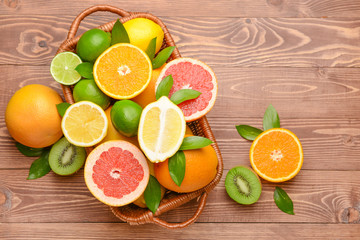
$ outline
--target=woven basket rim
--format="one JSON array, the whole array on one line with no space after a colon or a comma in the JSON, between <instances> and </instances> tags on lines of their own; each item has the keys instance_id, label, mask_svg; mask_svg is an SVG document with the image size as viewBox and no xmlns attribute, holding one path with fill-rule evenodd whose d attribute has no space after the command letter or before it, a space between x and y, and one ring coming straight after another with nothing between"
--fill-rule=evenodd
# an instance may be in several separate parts
<instances>
[{"instance_id":1,"label":"woven basket rim","mask_svg":"<svg viewBox=\"0 0 360 240\"><path fill-rule=\"evenodd\" d=\"M190 123L189 126L196 135L202 135L208 138L214 142L212 145L216 152L218 159L218 164L217 173L213 180L206 186L194 192L180 194L172 192L163 199L156 213L154 215L149 209L134 209L134 206L110 207L115 216L124 221L132 225L135 225L149 223L154 223L163 227L174 229L182 228L187 226L196 221L196 220L200 215L205 206L208 194L219 182L222 176L223 170L223 160L217 143L206 117L206 115L200 119ZM123 18L118 19L123 23L131 19L140 17L147 18L160 25L164 32L164 45L176 47L171 57L173 59L181 57L180 53L177 48L173 39L164 23L158 18L150 13L140 12L128 12L116 7L107 5L97 5L86 9L77 16L70 28L67 39L61 44L56 54L66 51L75 51L75 47L81 35L75 36L81 21L87 16L94 12L103 11L112 12L118 14ZM176 208L196 198L198 198L199 204L194 216L182 223L169 223L157 217L163 213ZM65 99L68 103L74 103L71 86L61 85ZM106 23L97 27L105 31L111 31L112 28L116 20ZM133 213L137 211L142 213L136 215ZM87 148L88 153L93 149Z\"/></svg>"}]
</instances>

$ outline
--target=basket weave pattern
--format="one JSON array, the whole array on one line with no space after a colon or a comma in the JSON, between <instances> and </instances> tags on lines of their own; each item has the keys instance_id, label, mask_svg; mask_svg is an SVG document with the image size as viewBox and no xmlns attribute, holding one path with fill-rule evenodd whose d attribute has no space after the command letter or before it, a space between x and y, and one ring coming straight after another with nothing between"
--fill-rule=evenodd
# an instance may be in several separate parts
<instances>
[{"instance_id":1,"label":"basket weave pattern","mask_svg":"<svg viewBox=\"0 0 360 240\"><path fill-rule=\"evenodd\" d=\"M164 198L161 202L159 207L154 215L149 209L140 208L132 204L121 207L111 207L112 212L120 219L132 225L150 223L154 223L164 227L173 229L186 227L197 220L205 206L208 193L217 185L221 178L223 170L223 161L217 144L207 120L205 116L198 120L188 124L195 135L203 136L208 138L214 142L212 145L216 152L218 159L218 165L217 174L213 180L205 187L194 192L181 194L172 192L166 193ZM87 16L98 11L102 11L111 12L121 16L120 20L122 23L135 18L146 18L151 20L160 25L164 32L164 40L162 48L175 45L174 41L163 22L156 17L148 13L132 12L128 12L113 6L105 5L98 5L89 8L80 13L73 22L68 33L67 38L60 46L57 53L68 51L75 52L76 46L80 36L76 36L77 31L82 20ZM170 223L158 218L161 214L170 210L178 207L196 198L198 198L198 206L196 211L190 219L180 223ZM62 85L63 93L66 101L70 103L74 103L71 86ZM98 27L98 28L108 32L111 31L116 20L114 20ZM169 60L182 57L176 47ZM91 152L92 148L87 148L87 152Z\"/></svg>"}]
</instances>

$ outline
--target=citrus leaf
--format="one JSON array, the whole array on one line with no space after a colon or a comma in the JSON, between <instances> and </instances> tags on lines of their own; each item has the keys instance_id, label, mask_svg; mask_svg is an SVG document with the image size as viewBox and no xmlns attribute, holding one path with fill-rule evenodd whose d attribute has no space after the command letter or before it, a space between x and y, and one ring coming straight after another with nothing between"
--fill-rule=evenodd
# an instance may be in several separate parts
<instances>
[{"instance_id":1,"label":"citrus leaf","mask_svg":"<svg viewBox=\"0 0 360 240\"><path fill-rule=\"evenodd\" d=\"M272 128L279 128L280 126L280 120L277 112L275 108L270 104L266 110L264 115L263 122L263 127L264 131L265 131Z\"/></svg>"},{"instance_id":2,"label":"citrus leaf","mask_svg":"<svg viewBox=\"0 0 360 240\"><path fill-rule=\"evenodd\" d=\"M75 69L82 77L87 78L93 79L93 63L88 62L84 62L77 65L77 67Z\"/></svg>"},{"instance_id":3,"label":"citrus leaf","mask_svg":"<svg viewBox=\"0 0 360 240\"><path fill-rule=\"evenodd\" d=\"M150 41L148 46L145 52L147 52L145 53L149 56L150 60L154 60L153 59L155 55L156 45L156 41L157 37L154 38Z\"/></svg>"},{"instance_id":4,"label":"citrus leaf","mask_svg":"<svg viewBox=\"0 0 360 240\"><path fill-rule=\"evenodd\" d=\"M213 143L214 142L209 139L204 137L198 136L192 136L188 137L185 137L179 149L180 150L189 150L202 148L207 146Z\"/></svg>"},{"instance_id":5,"label":"citrus leaf","mask_svg":"<svg viewBox=\"0 0 360 240\"><path fill-rule=\"evenodd\" d=\"M179 186L180 186L184 178L185 174L186 161L184 152L180 150L181 151L176 152L168 161L168 167L170 175L174 182Z\"/></svg>"},{"instance_id":6,"label":"citrus leaf","mask_svg":"<svg viewBox=\"0 0 360 240\"><path fill-rule=\"evenodd\" d=\"M114 25L111 34L111 45L117 44L118 43L130 43L129 37L127 32L125 28L121 22L120 22L118 18Z\"/></svg>"},{"instance_id":7,"label":"citrus leaf","mask_svg":"<svg viewBox=\"0 0 360 240\"><path fill-rule=\"evenodd\" d=\"M70 104L66 102L62 102L64 103L56 104L56 106L57 110L60 116L63 117L65 113L65 112L67 109L71 104Z\"/></svg>"},{"instance_id":8,"label":"citrus leaf","mask_svg":"<svg viewBox=\"0 0 360 240\"><path fill-rule=\"evenodd\" d=\"M156 69L162 66L168 59L174 50L175 48L175 46L170 46L172 47L168 47L159 52L155 59L152 60L152 63L153 69Z\"/></svg>"},{"instance_id":9,"label":"citrus leaf","mask_svg":"<svg viewBox=\"0 0 360 240\"><path fill-rule=\"evenodd\" d=\"M45 148L32 148L24 145L18 142L16 142L16 146L19 151L24 155L30 157L39 156L43 153L44 149Z\"/></svg>"},{"instance_id":10,"label":"citrus leaf","mask_svg":"<svg viewBox=\"0 0 360 240\"><path fill-rule=\"evenodd\" d=\"M170 99L173 103L177 105L185 101L197 98L199 95L200 97L201 92L191 89L181 89L172 94L171 98Z\"/></svg>"},{"instance_id":11,"label":"citrus leaf","mask_svg":"<svg viewBox=\"0 0 360 240\"><path fill-rule=\"evenodd\" d=\"M29 175L27 179L27 180L31 180L39 178L45 175L50 172L51 169L48 161L50 149L48 148L46 148L41 155L40 158L36 159L32 164L29 171Z\"/></svg>"},{"instance_id":12,"label":"citrus leaf","mask_svg":"<svg viewBox=\"0 0 360 240\"><path fill-rule=\"evenodd\" d=\"M276 186L276 188L274 194L274 199L275 203L280 210L286 213L291 215L295 215L293 211L293 203L291 199L285 191L281 188Z\"/></svg>"},{"instance_id":13,"label":"citrus leaf","mask_svg":"<svg viewBox=\"0 0 360 240\"><path fill-rule=\"evenodd\" d=\"M235 126L239 134L244 138L248 140L255 140L256 137L263 132L262 130L251 126L245 125L238 125L236 126Z\"/></svg>"},{"instance_id":14,"label":"citrus leaf","mask_svg":"<svg viewBox=\"0 0 360 240\"><path fill-rule=\"evenodd\" d=\"M173 80L172 75L168 75L160 82L156 90L156 100L163 96L167 96L168 97L170 91L173 85Z\"/></svg>"},{"instance_id":15,"label":"citrus leaf","mask_svg":"<svg viewBox=\"0 0 360 240\"><path fill-rule=\"evenodd\" d=\"M146 205L153 213L155 213L160 203L161 199L161 187L159 183L155 177L151 175L150 176L149 181L146 188L144 192L144 197Z\"/></svg>"}]
</instances>

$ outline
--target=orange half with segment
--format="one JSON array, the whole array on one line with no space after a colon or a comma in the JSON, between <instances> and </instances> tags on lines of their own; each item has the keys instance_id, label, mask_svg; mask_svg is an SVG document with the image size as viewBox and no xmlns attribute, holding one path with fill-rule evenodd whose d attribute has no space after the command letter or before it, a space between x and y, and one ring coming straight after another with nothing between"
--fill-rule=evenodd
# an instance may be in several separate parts
<instances>
[{"instance_id":1,"label":"orange half with segment","mask_svg":"<svg viewBox=\"0 0 360 240\"><path fill-rule=\"evenodd\" d=\"M263 132L253 141L250 151L250 161L253 169L260 177L271 182L283 182L289 180L297 175L301 168L303 163L303 150L300 142L296 135L289 130L281 128L274 128Z\"/></svg>"},{"instance_id":2,"label":"orange half with segment","mask_svg":"<svg viewBox=\"0 0 360 240\"><path fill-rule=\"evenodd\" d=\"M148 85L151 79L152 71L152 66L151 61L145 52L133 45L125 43L120 43L112 46L102 53L95 62L93 70L94 79L98 87L107 95L116 99L130 99L140 94Z\"/></svg>"}]
</instances>

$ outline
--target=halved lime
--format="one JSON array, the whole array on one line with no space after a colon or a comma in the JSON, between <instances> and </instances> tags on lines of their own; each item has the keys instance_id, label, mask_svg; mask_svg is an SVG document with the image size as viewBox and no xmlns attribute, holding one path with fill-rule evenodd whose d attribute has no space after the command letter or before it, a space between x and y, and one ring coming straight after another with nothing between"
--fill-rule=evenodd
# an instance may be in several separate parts
<instances>
[{"instance_id":1,"label":"halved lime","mask_svg":"<svg viewBox=\"0 0 360 240\"><path fill-rule=\"evenodd\" d=\"M75 69L82 61L80 57L74 53L72 52L63 52L58 54L53 58L53 59L51 63L50 70L52 77L58 82L65 85L71 85L77 83L81 78L81 76Z\"/></svg>"}]
</instances>

